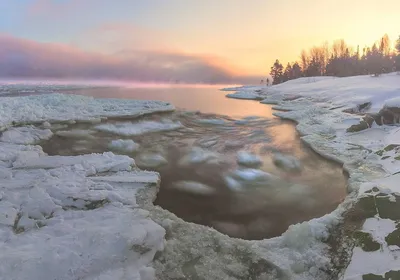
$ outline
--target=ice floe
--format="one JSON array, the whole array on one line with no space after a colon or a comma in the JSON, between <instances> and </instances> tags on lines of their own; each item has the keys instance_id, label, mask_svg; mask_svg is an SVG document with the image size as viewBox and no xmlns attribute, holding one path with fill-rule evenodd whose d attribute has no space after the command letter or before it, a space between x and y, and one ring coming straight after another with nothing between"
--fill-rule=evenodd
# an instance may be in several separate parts
<instances>
[{"instance_id":1,"label":"ice floe","mask_svg":"<svg viewBox=\"0 0 400 280\"><path fill-rule=\"evenodd\" d=\"M32 126L28 126L26 127L14 127L10 128L6 131L1 134L0 141L5 142L17 144L35 144L43 140L46 140L52 137L54 135L50 129L42 129L36 128Z\"/></svg>"}]
</instances>

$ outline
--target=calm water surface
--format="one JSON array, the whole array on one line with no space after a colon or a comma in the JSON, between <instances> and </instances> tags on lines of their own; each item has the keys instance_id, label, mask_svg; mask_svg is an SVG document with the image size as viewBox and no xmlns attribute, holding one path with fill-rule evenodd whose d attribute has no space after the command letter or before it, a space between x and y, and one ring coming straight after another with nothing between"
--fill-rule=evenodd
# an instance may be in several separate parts
<instances>
[{"instance_id":1,"label":"calm water surface","mask_svg":"<svg viewBox=\"0 0 400 280\"><path fill-rule=\"evenodd\" d=\"M321 216L334 210L346 194L345 188L346 180L339 165L327 161L313 152L301 143L293 124L279 119L273 116L271 106L252 101L229 99L225 97L226 92L220 92L217 87L199 88L178 88L104 88L75 90L70 93L99 97L169 101L177 107L177 112L146 116L139 119L125 120L136 123L144 120L161 121L166 119L181 123L184 127L171 131L159 132L127 137L106 132L95 131L93 124L73 124L59 129L64 130L80 129L90 130L94 138L89 141L82 139L56 136L43 144L44 150L50 154L74 155L95 152L107 151L109 142L116 139L132 139L141 146L139 151L127 153L135 158L139 167L158 171L161 175L161 186L156 203L186 220L210 226L231 236L249 239L261 239L279 235L285 231L289 225ZM226 178L230 176L237 170L243 170L236 162L237 152L244 150L255 154L263 160L260 170L274 175L274 179L244 182L240 191L231 188ZM273 157L277 154L295 156L302 166L300 170L292 171L279 168L274 164ZM202 153L211 153L217 157L213 160L182 165L182 160L200 146ZM195 193L176 187L181 181L189 181L203 184L215 191L205 194ZM156 154L166 159L166 163L150 168L139 159ZM109 119L106 123L121 123L118 119Z\"/></svg>"}]
</instances>

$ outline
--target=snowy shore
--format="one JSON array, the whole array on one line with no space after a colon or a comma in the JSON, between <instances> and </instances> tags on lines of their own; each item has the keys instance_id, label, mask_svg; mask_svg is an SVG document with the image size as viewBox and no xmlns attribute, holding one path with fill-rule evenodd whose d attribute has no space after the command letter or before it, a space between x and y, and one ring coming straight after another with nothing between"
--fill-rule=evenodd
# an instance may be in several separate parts
<instances>
[{"instance_id":1,"label":"snowy shore","mask_svg":"<svg viewBox=\"0 0 400 280\"><path fill-rule=\"evenodd\" d=\"M396 146L400 143L400 129L394 125L376 125L358 132L346 132L349 127L362 121L362 116L343 112L347 109L357 109L360 104L371 103L362 113L378 113L386 103L396 107L400 89L400 77L392 74L376 78L368 77L299 79L271 87L247 87L237 93L238 98L262 99L261 103L273 103L280 111L275 115L296 121L302 139L320 154L342 163L350 177L348 188L352 192L334 212L313 220L292 226L280 237L258 241L248 241L230 238L210 228L185 222L171 213L152 204L157 194L160 179L157 173L138 170L133 158L106 153L72 157L60 156L47 156L36 143L51 136L53 123L83 121L98 123L103 118L133 116L174 110L173 106L164 102L102 99L60 94L0 98L0 129L5 130L0 141L0 245L1 254L0 279L138 279L142 280L159 279L328 279L338 275L334 270L330 246L325 242L359 201L375 201L371 210L368 206L364 209L368 214L360 232L363 238L349 242L350 262L340 279L361 279L364 274L391 275L400 269L397 259L400 255L399 238L396 232L400 218L394 207L399 204L400 154ZM16 125L41 124L39 128L11 128Z\"/></svg>"},{"instance_id":2,"label":"snowy shore","mask_svg":"<svg viewBox=\"0 0 400 280\"><path fill-rule=\"evenodd\" d=\"M275 104L276 116L295 121L302 140L318 153L327 158L342 163L344 168L349 174L349 195L336 211L324 217L291 227L284 236L298 227L297 235L300 231L300 228L310 226L308 238L314 235L315 240L324 239L320 232L333 231L339 221L345 221L352 211L362 210L357 218L362 221L362 227L351 236L341 237L341 242L346 243L352 250L349 263L343 263L346 267L339 279L365 279L362 277L377 277L372 279L388 279L395 276L399 278L400 264L398 260L400 256L400 219L399 210L400 188L398 183L400 179L400 130L397 111L400 107L400 76L393 73L379 77L361 76L344 78L320 77L314 79L302 78L271 87L258 89L257 95L263 96L262 103ZM365 116L379 116L379 126L375 120L369 125L353 132L348 128L363 122ZM254 93L245 88L227 96L233 98L237 95L242 100L247 94L250 100L254 98ZM389 117L381 112L389 112ZM319 251L317 245L315 252Z\"/></svg>"}]
</instances>

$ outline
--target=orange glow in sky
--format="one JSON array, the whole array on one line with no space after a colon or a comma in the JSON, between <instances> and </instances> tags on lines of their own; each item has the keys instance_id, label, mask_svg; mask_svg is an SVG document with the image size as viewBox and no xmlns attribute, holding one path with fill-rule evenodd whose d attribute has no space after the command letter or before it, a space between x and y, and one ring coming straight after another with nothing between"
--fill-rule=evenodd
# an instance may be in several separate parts
<instances>
[{"instance_id":1,"label":"orange glow in sky","mask_svg":"<svg viewBox=\"0 0 400 280\"><path fill-rule=\"evenodd\" d=\"M0 10L7 10L7 14L0 18L1 31L8 35L33 41L65 45L67 49L76 48L88 53L93 52L115 56L123 59L124 55L140 50L149 53L165 54L164 59L170 61L168 54L177 54L183 57L196 57L206 64L235 73L264 76L268 73L271 65L278 58L284 64L298 60L301 51L326 42L331 43L335 40L342 39L355 48L359 45L361 49L372 44L387 33L393 42L400 36L400 0L282 0L278 1L262 0L167 0L130 1L122 0L111 1L103 0L22 0L20 1L0 1Z\"/></svg>"}]
</instances>

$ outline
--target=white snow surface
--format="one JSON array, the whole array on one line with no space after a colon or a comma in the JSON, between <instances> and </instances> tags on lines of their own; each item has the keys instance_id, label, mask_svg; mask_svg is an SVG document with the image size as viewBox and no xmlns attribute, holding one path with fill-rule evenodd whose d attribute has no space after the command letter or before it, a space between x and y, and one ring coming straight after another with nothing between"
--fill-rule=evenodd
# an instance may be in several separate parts
<instances>
[{"instance_id":1,"label":"white snow surface","mask_svg":"<svg viewBox=\"0 0 400 280\"><path fill-rule=\"evenodd\" d=\"M378 77L364 76L357 76L341 78L333 77L311 77L301 78L293 80L267 88L262 86L257 89L263 90L266 98L266 103L274 103L282 101L286 97L295 94L310 99L315 103L329 103L331 107L338 106L343 106L343 108L352 108L356 106L370 101L372 105L369 112L377 112L385 105L397 105L399 100L398 96L400 89L399 77L395 72ZM252 94L248 87L239 88L236 94L240 98L245 98L246 94L250 95ZM258 88L254 87L251 89L255 90ZM275 94L275 98L271 97Z\"/></svg>"},{"instance_id":2,"label":"white snow surface","mask_svg":"<svg viewBox=\"0 0 400 280\"><path fill-rule=\"evenodd\" d=\"M376 241L381 244L381 249L376 251L368 252L363 251L360 247L355 247L353 250L353 256L351 262L347 268L344 276L343 277L344 280L363 280L363 275L371 273L372 274L384 276L386 272L393 270L400 270L400 264L398 259L400 258L400 247L394 246L398 248L392 248L385 242L385 237L396 229L396 224L391 219L382 219L374 217L366 220L363 226L362 231L370 233L374 241Z\"/></svg>"},{"instance_id":3,"label":"white snow surface","mask_svg":"<svg viewBox=\"0 0 400 280\"><path fill-rule=\"evenodd\" d=\"M1 196L0 205L1 212L0 217L0 274L2 279L100 279L155 279L143 278L144 274L151 275L151 262L156 252L164 247L164 229L147 217L147 211L137 208L136 197L137 190L147 188L147 182L158 182L158 174L149 172L125 172L131 168L134 160L124 156L116 156L110 153L79 156L77 157L45 156L39 146L28 146L0 143L1 156L0 189ZM101 172L119 171L112 176ZM103 176L87 177L103 173Z\"/></svg>"},{"instance_id":4,"label":"white snow surface","mask_svg":"<svg viewBox=\"0 0 400 280\"><path fill-rule=\"evenodd\" d=\"M95 129L102 131L109 132L120 135L127 136L135 136L144 134L149 133L174 130L184 127L180 122L175 122L165 119L160 122L154 121L142 121L134 123L132 122L121 122L114 124L101 124L96 126Z\"/></svg>"},{"instance_id":5,"label":"white snow surface","mask_svg":"<svg viewBox=\"0 0 400 280\"><path fill-rule=\"evenodd\" d=\"M0 100L0 130L10 126L13 123L24 123L41 122L46 121L51 122L73 120L92 120L101 117L107 117L138 116L145 114L157 112L173 111L175 109L171 104L159 101L128 100L114 99L97 99L85 96L61 94L43 94L39 95L12 97L2 97Z\"/></svg>"},{"instance_id":6,"label":"white snow surface","mask_svg":"<svg viewBox=\"0 0 400 280\"><path fill-rule=\"evenodd\" d=\"M149 217L149 212L138 207L137 199L138 191L145 190L154 192L149 184L159 183L159 177L157 173L132 170L135 166L134 160L126 156L115 155L111 152L78 156L46 156L41 147L28 145L52 137L50 122L65 121L96 121L104 117L137 116L149 113L174 110L173 106L162 102L148 101L101 99L73 95L49 94L36 96L4 97L0 99L0 129L8 128L14 123L44 123L41 130L32 126L22 127L12 127L2 133L0 144L0 251L0 278L25 280L48 279L73 280L77 279L128 280L146 280L155 279L155 271L152 267L152 261L156 252L163 249L165 230ZM60 132L59 136L68 137L88 138L89 132L73 131L69 133Z\"/></svg>"},{"instance_id":7,"label":"white snow surface","mask_svg":"<svg viewBox=\"0 0 400 280\"><path fill-rule=\"evenodd\" d=\"M10 128L6 131L1 134L0 141L5 142L17 144L36 144L42 140L46 140L50 139L53 135L52 131L49 129L42 129L36 128L32 126L25 127L14 127Z\"/></svg>"}]
</instances>

